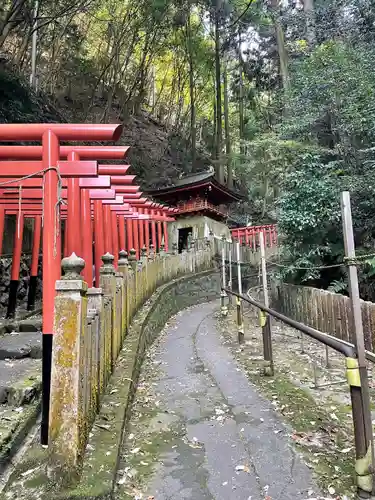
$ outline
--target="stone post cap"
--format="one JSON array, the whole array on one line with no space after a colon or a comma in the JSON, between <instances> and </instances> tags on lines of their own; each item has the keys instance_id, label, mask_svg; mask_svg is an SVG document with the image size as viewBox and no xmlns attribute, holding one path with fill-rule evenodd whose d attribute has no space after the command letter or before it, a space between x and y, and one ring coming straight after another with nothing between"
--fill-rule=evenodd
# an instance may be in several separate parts
<instances>
[{"instance_id":1,"label":"stone post cap","mask_svg":"<svg viewBox=\"0 0 375 500\"><path fill-rule=\"evenodd\" d=\"M118 265L121 266L121 265L126 266L128 263L128 253L124 250L120 250L119 254L119 258Z\"/></svg>"},{"instance_id":2,"label":"stone post cap","mask_svg":"<svg viewBox=\"0 0 375 500\"><path fill-rule=\"evenodd\" d=\"M113 266L114 260L114 256L107 252L106 254L102 256L102 259L103 265L100 269L100 273L101 275L106 274L114 274L114 264Z\"/></svg>"},{"instance_id":3,"label":"stone post cap","mask_svg":"<svg viewBox=\"0 0 375 500\"><path fill-rule=\"evenodd\" d=\"M133 247L131 250L130 248L129 255L129 261L135 261L136 259L136 251Z\"/></svg>"},{"instance_id":4,"label":"stone post cap","mask_svg":"<svg viewBox=\"0 0 375 500\"><path fill-rule=\"evenodd\" d=\"M141 253L142 257L146 257L147 255L147 250L146 246L143 246L141 249Z\"/></svg>"},{"instance_id":5,"label":"stone post cap","mask_svg":"<svg viewBox=\"0 0 375 500\"><path fill-rule=\"evenodd\" d=\"M81 271L85 268L85 261L79 257L73 252L69 257L65 257L61 262L61 267L64 273L63 280L72 280L83 279L80 275Z\"/></svg>"},{"instance_id":6,"label":"stone post cap","mask_svg":"<svg viewBox=\"0 0 375 500\"><path fill-rule=\"evenodd\" d=\"M112 265L114 261L114 256L108 252L101 257L101 258L104 265Z\"/></svg>"}]
</instances>

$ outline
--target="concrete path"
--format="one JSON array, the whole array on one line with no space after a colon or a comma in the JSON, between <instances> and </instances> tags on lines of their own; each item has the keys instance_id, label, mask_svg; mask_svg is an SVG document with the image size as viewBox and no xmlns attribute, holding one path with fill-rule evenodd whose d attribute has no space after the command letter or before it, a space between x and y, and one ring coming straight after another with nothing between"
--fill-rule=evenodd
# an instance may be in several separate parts
<instances>
[{"instance_id":1,"label":"concrete path","mask_svg":"<svg viewBox=\"0 0 375 500\"><path fill-rule=\"evenodd\" d=\"M216 318L217 304L208 304L190 309L180 314L161 340L155 362L159 361L163 376L154 380L154 390L161 408L167 408L185 431L187 438L164 447L156 471L148 485L145 498L149 495L156 500L188 499L195 500L293 500L313 498L319 496L310 471L293 449L289 436L291 432L275 413L270 402L263 399L238 366L227 348L221 343L220 336L216 329Z\"/></svg>"}]
</instances>

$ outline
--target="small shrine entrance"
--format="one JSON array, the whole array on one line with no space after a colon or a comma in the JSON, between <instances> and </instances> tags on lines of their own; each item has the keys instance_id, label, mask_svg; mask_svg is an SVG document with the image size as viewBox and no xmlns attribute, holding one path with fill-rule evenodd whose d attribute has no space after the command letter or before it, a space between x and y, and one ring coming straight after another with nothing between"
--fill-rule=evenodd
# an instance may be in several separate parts
<instances>
[{"instance_id":1,"label":"small shrine entrance","mask_svg":"<svg viewBox=\"0 0 375 500\"><path fill-rule=\"evenodd\" d=\"M182 228L178 229L178 252L180 253L188 248L189 234L191 239L193 232L193 228L191 227L185 227L187 228Z\"/></svg>"}]
</instances>

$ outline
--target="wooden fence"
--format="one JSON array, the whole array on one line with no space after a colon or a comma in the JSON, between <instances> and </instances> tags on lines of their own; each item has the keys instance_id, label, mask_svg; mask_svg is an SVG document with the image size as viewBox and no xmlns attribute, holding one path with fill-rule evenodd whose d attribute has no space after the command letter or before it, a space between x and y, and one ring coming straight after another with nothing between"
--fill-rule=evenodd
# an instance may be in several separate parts
<instances>
[{"instance_id":1,"label":"wooden fence","mask_svg":"<svg viewBox=\"0 0 375 500\"><path fill-rule=\"evenodd\" d=\"M283 283L276 285L272 288L272 297L273 307L282 313L300 322L341 339L353 343L353 337L354 327L350 299L345 296L327 291L313 288ZM361 301L362 317L366 349L375 352L375 304L367 301Z\"/></svg>"}]
</instances>

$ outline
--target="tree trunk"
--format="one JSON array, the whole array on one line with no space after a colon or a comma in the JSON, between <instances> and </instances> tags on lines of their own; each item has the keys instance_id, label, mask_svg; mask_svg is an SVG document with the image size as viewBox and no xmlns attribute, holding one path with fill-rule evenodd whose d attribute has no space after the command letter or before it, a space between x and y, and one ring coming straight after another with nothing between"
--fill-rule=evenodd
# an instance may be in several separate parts
<instances>
[{"instance_id":1,"label":"tree trunk","mask_svg":"<svg viewBox=\"0 0 375 500\"><path fill-rule=\"evenodd\" d=\"M233 188L233 177L232 166L231 149L231 145L229 117L229 109L228 86L228 74L227 76L228 67L226 63L223 74L224 105L224 112L225 134L226 153L227 173L227 184L229 188Z\"/></svg>"},{"instance_id":2,"label":"tree trunk","mask_svg":"<svg viewBox=\"0 0 375 500\"><path fill-rule=\"evenodd\" d=\"M192 42L191 23L190 17L191 13L189 8L187 26L187 44L188 50L189 72L189 81L190 103L190 125L191 147L192 168L192 172L196 172L196 121L195 98L194 71L193 52Z\"/></svg>"},{"instance_id":3,"label":"tree trunk","mask_svg":"<svg viewBox=\"0 0 375 500\"><path fill-rule=\"evenodd\" d=\"M284 90L288 90L290 86L290 82L288 64L288 55L285 43L284 31L282 25L280 21L280 15L279 11L280 7L280 0L271 0L271 5L273 10L274 16L274 25L276 34L277 46L279 58L280 73Z\"/></svg>"},{"instance_id":4,"label":"tree trunk","mask_svg":"<svg viewBox=\"0 0 375 500\"><path fill-rule=\"evenodd\" d=\"M303 0L303 5L305 14L306 30L308 45L311 50L316 44L316 21L314 4L314 0Z\"/></svg>"},{"instance_id":5,"label":"tree trunk","mask_svg":"<svg viewBox=\"0 0 375 500\"><path fill-rule=\"evenodd\" d=\"M216 0L215 25L215 70L216 80L216 114L217 112L216 125L216 174L220 183L224 183L224 167L221 156L222 152L222 112L221 79L220 43L220 0Z\"/></svg>"},{"instance_id":6,"label":"tree trunk","mask_svg":"<svg viewBox=\"0 0 375 500\"><path fill-rule=\"evenodd\" d=\"M241 52L241 45L242 41L241 37L241 33L239 30L239 49L238 53L239 57L239 131L240 147L240 151L241 157L244 153L244 143L243 145L244 137L244 110L243 87L243 72Z\"/></svg>"}]
</instances>

